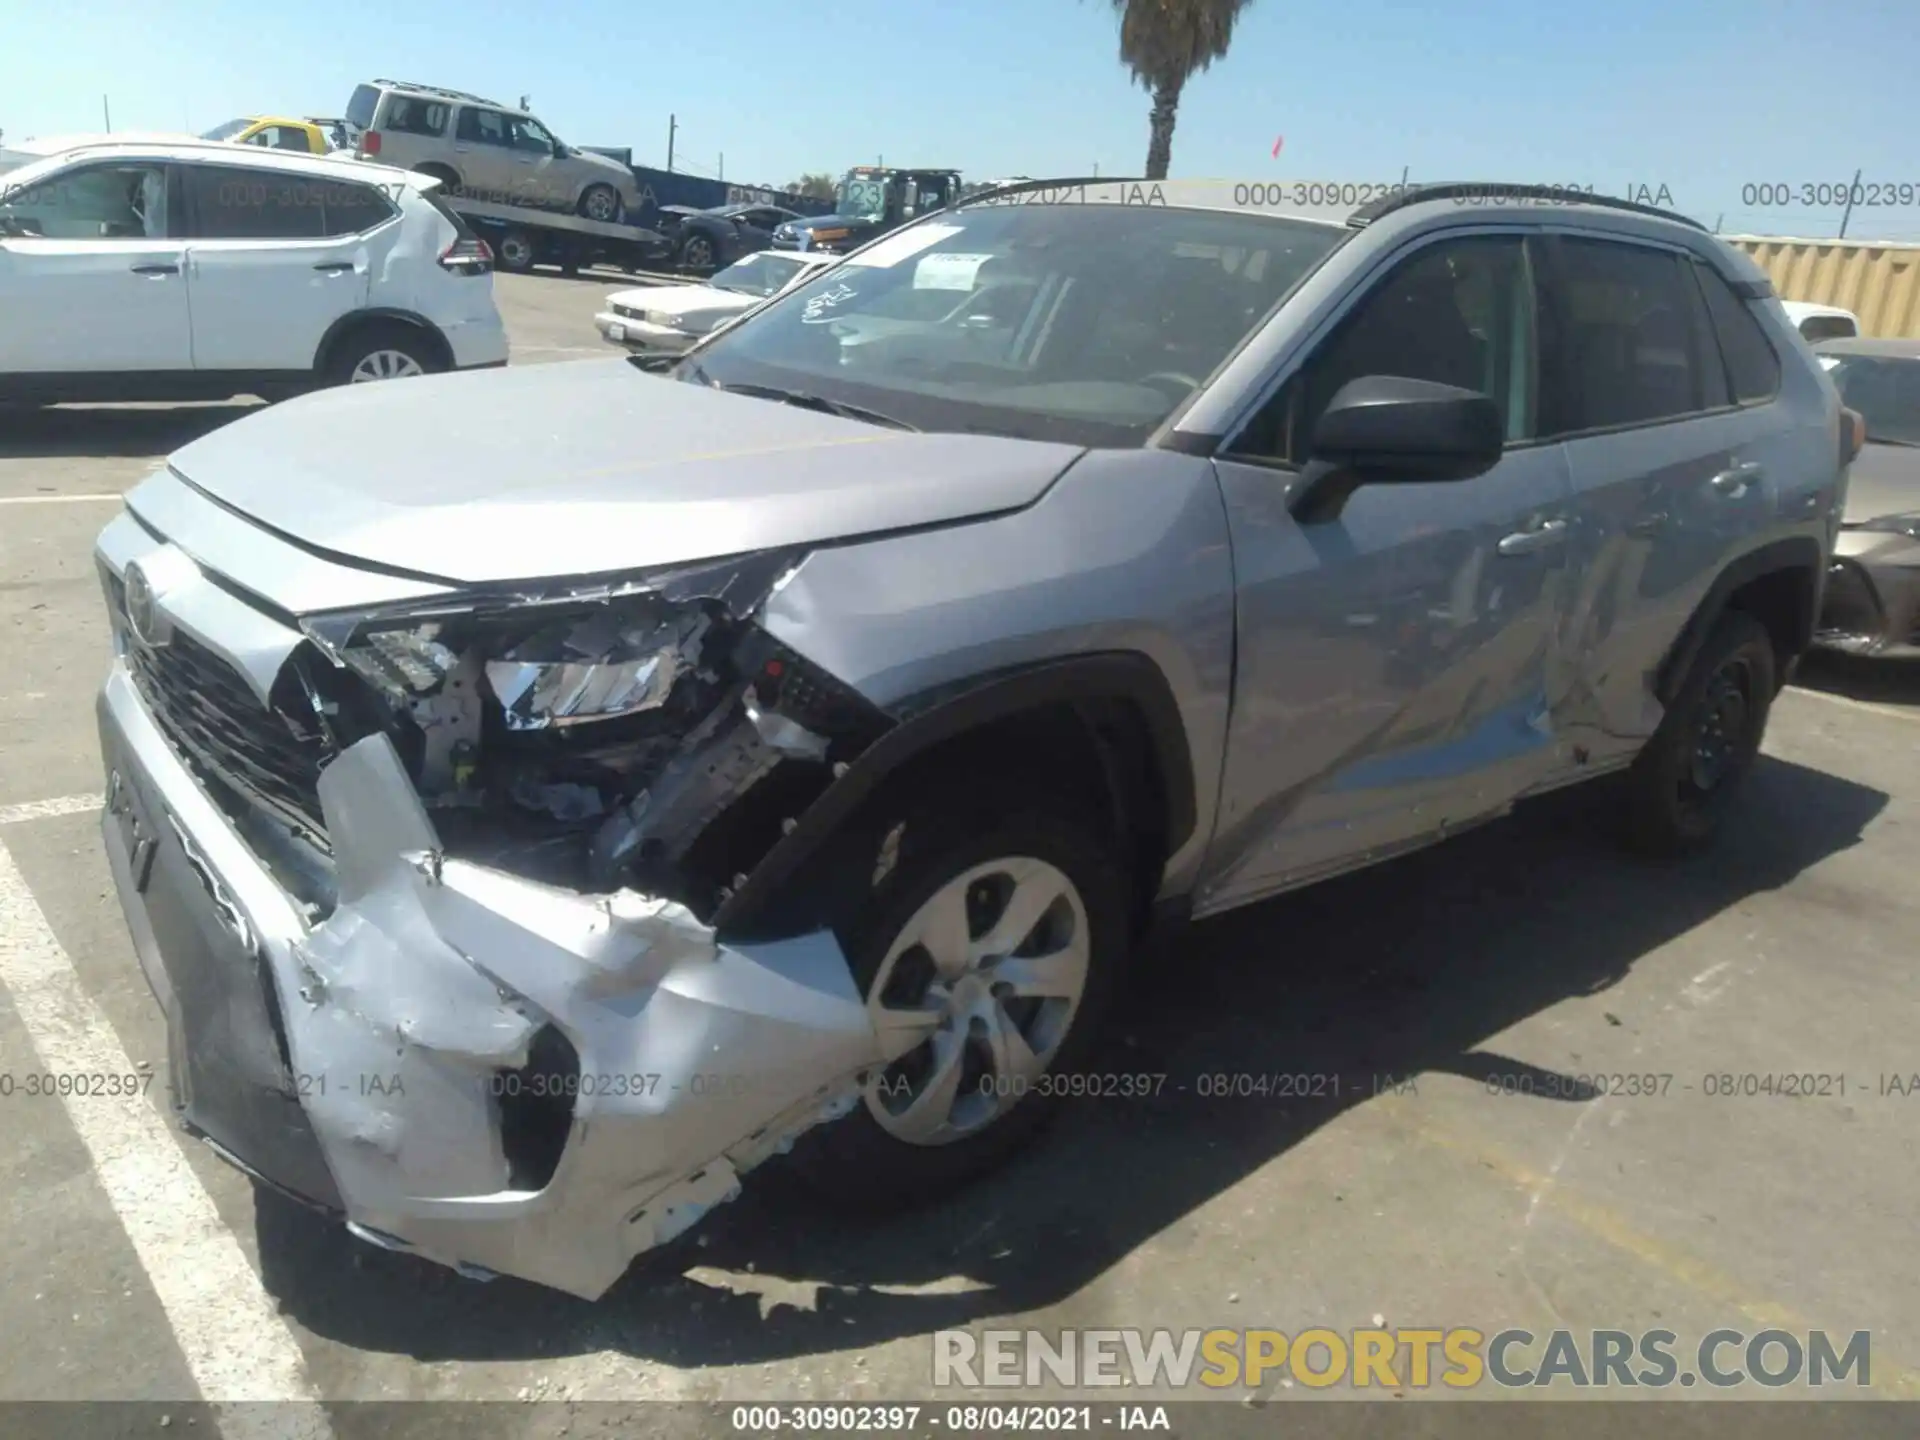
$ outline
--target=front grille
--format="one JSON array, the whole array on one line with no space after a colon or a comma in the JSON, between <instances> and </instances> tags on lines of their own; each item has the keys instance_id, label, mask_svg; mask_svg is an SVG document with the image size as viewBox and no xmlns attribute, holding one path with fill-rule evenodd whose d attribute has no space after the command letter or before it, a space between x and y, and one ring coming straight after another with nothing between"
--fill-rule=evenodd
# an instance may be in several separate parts
<instances>
[{"instance_id":1,"label":"front grille","mask_svg":"<svg viewBox=\"0 0 1920 1440\"><path fill-rule=\"evenodd\" d=\"M323 819L316 786L321 768L333 756L332 746L314 720L307 720L293 704L262 705L244 678L221 657L176 627L163 646L149 647L132 636L123 622L126 654L132 676L159 725L187 760L206 767L307 822L322 834ZM124 587L116 577L109 582L117 618L124 621ZM276 703L283 687L298 689L284 669L275 686Z\"/></svg>"},{"instance_id":2,"label":"front grille","mask_svg":"<svg viewBox=\"0 0 1920 1440\"><path fill-rule=\"evenodd\" d=\"M640 309L633 306L621 303L614 303L612 307L614 313L628 319L639 320L644 320L644 312Z\"/></svg>"}]
</instances>

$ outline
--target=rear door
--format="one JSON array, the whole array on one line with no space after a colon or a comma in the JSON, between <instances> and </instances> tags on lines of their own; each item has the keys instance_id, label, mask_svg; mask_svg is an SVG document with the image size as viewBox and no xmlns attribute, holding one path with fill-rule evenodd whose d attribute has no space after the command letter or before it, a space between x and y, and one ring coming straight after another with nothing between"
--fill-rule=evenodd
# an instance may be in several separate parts
<instances>
[{"instance_id":1,"label":"rear door","mask_svg":"<svg viewBox=\"0 0 1920 1440\"><path fill-rule=\"evenodd\" d=\"M456 165L468 194L486 203L505 204L525 203L522 158L514 149L509 115L475 105L461 105L455 124Z\"/></svg>"},{"instance_id":2,"label":"rear door","mask_svg":"<svg viewBox=\"0 0 1920 1440\"><path fill-rule=\"evenodd\" d=\"M115 160L73 164L26 187L0 183L0 374L101 373L187 370L192 364L184 243L180 236L177 178L164 162Z\"/></svg>"},{"instance_id":3,"label":"rear door","mask_svg":"<svg viewBox=\"0 0 1920 1440\"><path fill-rule=\"evenodd\" d=\"M321 342L336 320L367 305L374 259L369 234L399 213L373 185L292 171L198 162L183 166L191 227L188 255L194 365L198 369L216 371L308 371L315 365Z\"/></svg>"},{"instance_id":4,"label":"rear door","mask_svg":"<svg viewBox=\"0 0 1920 1440\"><path fill-rule=\"evenodd\" d=\"M1779 361L1723 280L1684 250L1611 236L1567 233L1549 240L1546 297L1552 340L1544 347L1546 425L1567 447L1575 517L1570 559L1578 579L1572 626L1580 662L1578 727L1596 762L1629 756L1660 721L1652 680L1676 637L1722 566L1774 515L1779 456L1770 454L1769 438L1782 428ZM1751 327L1738 389L1731 383L1709 307L1723 300Z\"/></svg>"},{"instance_id":5,"label":"rear door","mask_svg":"<svg viewBox=\"0 0 1920 1440\"><path fill-rule=\"evenodd\" d=\"M1365 289L1216 462L1229 515L1238 598L1236 680L1218 825L1201 906L1213 910L1332 872L1497 811L1566 763L1559 727L1565 692L1567 456L1539 434L1536 299L1532 247L1520 233L1490 231L1416 241ZM1344 382L1376 373L1431 380L1491 395L1506 418L1507 450L1491 471L1465 481L1370 484L1356 490L1336 516L1302 524L1287 511L1287 492L1309 453L1312 422Z\"/></svg>"}]
</instances>

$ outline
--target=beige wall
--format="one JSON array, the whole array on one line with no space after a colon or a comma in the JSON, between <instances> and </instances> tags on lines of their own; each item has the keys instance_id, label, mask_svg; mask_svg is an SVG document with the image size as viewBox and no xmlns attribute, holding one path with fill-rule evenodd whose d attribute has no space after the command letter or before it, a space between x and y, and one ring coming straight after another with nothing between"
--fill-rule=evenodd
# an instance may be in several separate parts
<instances>
[{"instance_id":1,"label":"beige wall","mask_svg":"<svg viewBox=\"0 0 1920 1440\"><path fill-rule=\"evenodd\" d=\"M1767 271L1781 299L1840 306L1858 315L1864 335L1880 337L1920 337L1920 244L1790 239L1770 237L1722 236L1728 243L1747 252Z\"/></svg>"}]
</instances>

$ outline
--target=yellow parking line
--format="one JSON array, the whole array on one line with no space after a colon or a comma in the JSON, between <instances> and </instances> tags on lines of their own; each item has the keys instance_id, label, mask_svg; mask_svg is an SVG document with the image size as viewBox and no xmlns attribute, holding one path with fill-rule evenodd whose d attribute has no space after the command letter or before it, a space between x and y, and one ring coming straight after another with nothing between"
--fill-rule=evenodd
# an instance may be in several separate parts
<instances>
[{"instance_id":1,"label":"yellow parking line","mask_svg":"<svg viewBox=\"0 0 1920 1440\"><path fill-rule=\"evenodd\" d=\"M1519 1186L1594 1237L1670 1277L1692 1291L1734 1309L1761 1327L1790 1330L1803 1334L1822 1327L1831 1335L1851 1332L1817 1325L1784 1306L1756 1297L1736 1279L1695 1256L1644 1233L1616 1213L1569 1190L1560 1180L1517 1160L1477 1138L1464 1136L1412 1113L1401 1096L1379 1096L1368 1108L1399 1130L1432 1147L1477 1163ZM1898 1365L1877 1352L1873 1358L1873 1389L1904 1398L1920 1398L1920 1373Z\"/></svg>"}]
</instances>

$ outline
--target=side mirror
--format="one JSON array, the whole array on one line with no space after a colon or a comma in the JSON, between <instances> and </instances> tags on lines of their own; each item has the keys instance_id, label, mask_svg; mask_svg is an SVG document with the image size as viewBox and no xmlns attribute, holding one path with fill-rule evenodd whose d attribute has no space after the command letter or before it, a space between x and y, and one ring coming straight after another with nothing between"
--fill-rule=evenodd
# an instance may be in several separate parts
<instances>
[{"instance_id":1,"label":"side mirror","mask_svg":"<svg viewBox=\"0 0 1920 1440\"><path fill-rule=\"evenodd\" d=\"M1288 499L1289 511L1302 523L1332 517L1361 484L1422 483L1465 480L1486 472L1498 462L1504 450L1504 428L1497 404L1484 394L1430 381L1387 375L1356 378L1340 388L1315 424L1310 459Z\"/></svg>"}]
</instances>

